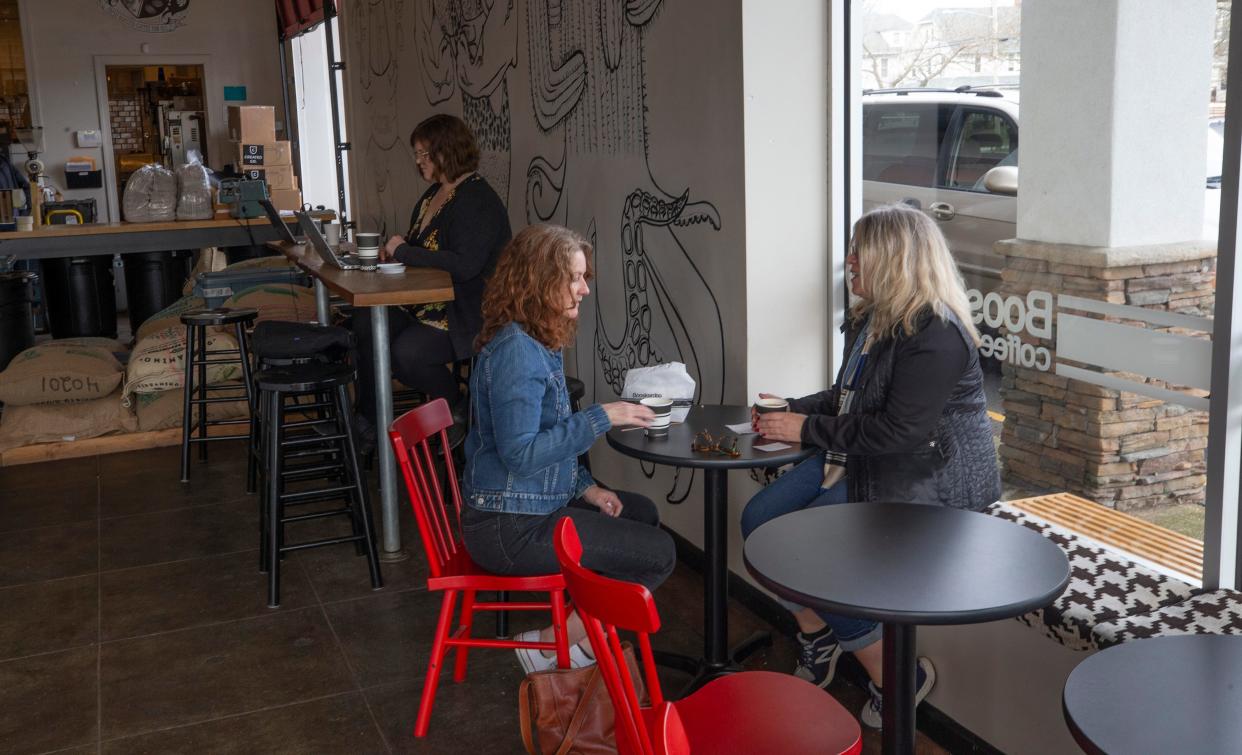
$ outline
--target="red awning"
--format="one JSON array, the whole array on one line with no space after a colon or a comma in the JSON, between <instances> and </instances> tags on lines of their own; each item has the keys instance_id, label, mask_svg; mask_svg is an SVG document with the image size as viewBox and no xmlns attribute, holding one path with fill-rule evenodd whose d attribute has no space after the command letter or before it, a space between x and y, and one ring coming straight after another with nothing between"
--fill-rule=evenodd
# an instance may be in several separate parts
<instances>
[{"instance_id":1,"label":"red awning","mask_svg":"<svg viewBox=\"0 0 1242 755\"><path fill-rule=\"evenodd\" d=\"M280 37L282 41L290 39L302 33L325 20L324 7L324 0L275 0L280 30Z\"/></svg>"}]
</instances>

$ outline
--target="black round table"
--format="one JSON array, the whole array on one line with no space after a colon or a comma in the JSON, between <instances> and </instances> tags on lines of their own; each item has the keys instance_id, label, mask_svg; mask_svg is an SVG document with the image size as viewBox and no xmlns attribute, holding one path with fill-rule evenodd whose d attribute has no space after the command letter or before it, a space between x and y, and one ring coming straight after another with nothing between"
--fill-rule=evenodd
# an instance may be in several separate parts
<instances>
[{"instance_id":1,"label":"black round table","mask_svg":"<svg viewBox=\"0 0 1242 755\"><path fill-rule=\"evenodd\" d=\"M755 434L737 435L740 455L735 458L715 453L694 452L690 446L695 435L704 429L718 440L723 436L736 437L724 426L750 421L750 408L741 406L693 406L682 424L673 424L665 438L648 439L642 430L611 429L607 434L608 444L622 454L661 465L704 469L704 577L704 658L686 663L669 654L661 653L661 664L679 667L694 675L686 691L690 692L719 675L740 670L740 661L771 638L766 633L753 636L731 651L728 647L727 614L728 591L727 470L785 465L813 456L817 451L794 443L788 449L772 452L754 450L753 445L773 442Z\"/></svg>"},{"instance_id":2,"label":"black round table","mask_svg":"<svg viewBox=\"0 0 1242 755\"><path fill-rule=\"evenodd\" d=\"M808 607L883 622L883 752L913 753L915 726L916 626L920 624L968 624L1008 618L1051 603L1067 586L1069 575L1068 557L1055 544L1026 528L988 515L938 506L903 503L848 503L793 512L764 523L750 535L743 548L746 566L759 582L781 596Z\"/></svg>"},{"instance_id":3,"label":"black round table","mask_svg":"<svg viewBox=\"0 0 1242 755\"><path fill-rule=\"evenodd\" d=\"M1242 636L1184 635L1135 640L1106 649L1087 658L1068 677L1062 697L1066 722L1077 743L1088 753L1242 753Z\"/></svg>"}]
</instances>

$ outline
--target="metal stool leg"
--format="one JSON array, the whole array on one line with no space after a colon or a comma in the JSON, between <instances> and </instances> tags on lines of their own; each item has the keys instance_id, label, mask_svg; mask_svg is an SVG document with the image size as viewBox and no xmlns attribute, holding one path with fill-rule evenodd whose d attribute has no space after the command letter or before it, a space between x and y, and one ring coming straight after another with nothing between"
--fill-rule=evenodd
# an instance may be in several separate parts
<instances>
[{"instance_id":1,"label":"metal stool leg","mask_svg":"<svg viewBox=\"0 0 1242 755\"><path fill-rule=\"evenodd\" d=\"M255 467L255 474L259 495L260 549L260 572L268 573L269 526L268 513L269 498L268 483L269 476L264 465L260 465L252 453L252 461ZM265 461L271 442L269 436L270 422L266 421L268 416L269 392L262 392L259 397L260 407L257 418L252 420L252 443L258 444L254 454L262 454Z\"/></svg>"},{"instance_id":2,"label":"metal stool leg","mask_svg":"<svg viewBox=\"0 0 1242 755\"><path fill-rule=\"evenodd\" d=\"M181 483L189 482L190 441L192 420L192 388L193 364L195 351L194 344L194 327L186 324L186 339L184 359L183 414L183 426L181 452Z\"/></svg>"},{"instance_id":3,"label":"metal stool leg","mask_svg":"<svg viewBox=\"0 0 1242 755\"><path fill-rule=\"evenodd\" d=\"M238 345L239 353L247 402L252 416L256 408L256 401L253 392L253 378L247 336L244 325L240 322L235 324L235 335Z\"/></svg>"},{"instance_id":4,"label":"metal stool leg","mask_svg":"<svg viewBox=\"0 0 1242 755\"><path fill-rule=\"evenodd\" d=\"M208 453L206 440L208 431L208 405L206 401L208 397L207 386L207 362L209 358L207 344L208 338L205 326L197 326L199 347L197 360L198 364L198 379L199 419L198 430L199 440L199 461L207 461Z\"/></svg>"},{"instance_id":5,"label":"metal stool leg","mask_svg":"<svg viewBox=\"0 0 1242 755\"><path fill-rule=\"evenodd\" d=\"M280 446L282 433L279 417L280 405L283 399L282 395L277 391L268 391L267 396L267 414L269 425L267 436L267 488L268 560L269 607L274 608L279 606L280 557L282 524L281 485L281 459Z\"/></svg>"},{"instance_id":6,"label":"metal stool leg","mask_svg":"<svg viewBox=\"0 0 1242 755\"><path fill-rule=\"evenodd\" d=\"M365 542L372 586L376 590L383 586L376 546L376 540L371 518L366 488L359 467L353 428L347 414L350 404L346 387L342 385L336 389L336 409L344 419L345 437L345 462L354 481L354 488L356 492L354 496L357 513L361 520Z\"/></svg>"}]
</instances>

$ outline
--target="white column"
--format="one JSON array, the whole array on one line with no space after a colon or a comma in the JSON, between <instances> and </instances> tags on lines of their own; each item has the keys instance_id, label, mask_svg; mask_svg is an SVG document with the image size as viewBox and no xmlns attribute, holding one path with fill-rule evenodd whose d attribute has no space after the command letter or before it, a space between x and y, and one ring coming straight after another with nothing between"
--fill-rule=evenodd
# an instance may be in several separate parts
<instances>
[{"instance_id":1,"label":"white column","mask_svg":"<svg viewBox=\"0 0 1242 755\"><path fill-rule=\"evenodd\" d=\"M1021 142L1017 229L1019 239L1100 247L1134 246L1195 240L1202 236L1207 116L1215 6L1213 0L1039 0L1022 6Z\"/></svg>"},{"instance_id":2,"label":"white column","mask_svg":"<svg viewBox=\"0 0 1242 755\"><path fill-rule=\"evenodd\" d=\"M798 396L827 388L831 332L827 291L829 276L829 167L828 42L829 4L818 0L788 0L777 14L765 0L742 1L745 170L747 397L752 402L760 391Z\"/></svg>"}]
</instances>

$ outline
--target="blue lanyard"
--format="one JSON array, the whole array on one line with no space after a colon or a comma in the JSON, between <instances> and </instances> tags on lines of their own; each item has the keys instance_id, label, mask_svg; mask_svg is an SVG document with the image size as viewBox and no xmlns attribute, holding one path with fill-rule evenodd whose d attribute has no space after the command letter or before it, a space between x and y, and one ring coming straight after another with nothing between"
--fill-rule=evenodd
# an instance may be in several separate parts
<instances>
[{"instance_id":1,"label":"blue lanyard","mask_svg":"<svg viewBox=\"0 0 1242 755\"><path fill-rule=\"evenodd\" d=\"M868 354L863 351L864 345L867 339L867 324L865 322L856 339L847 362L846 377L844 388L852 391L857 384L858 380L864 369Z\"/></svg>"}]
</instances>

